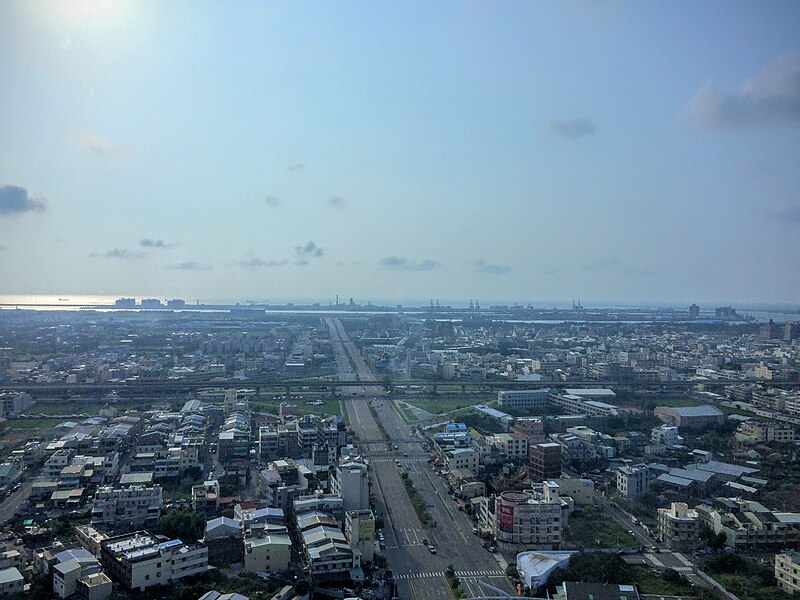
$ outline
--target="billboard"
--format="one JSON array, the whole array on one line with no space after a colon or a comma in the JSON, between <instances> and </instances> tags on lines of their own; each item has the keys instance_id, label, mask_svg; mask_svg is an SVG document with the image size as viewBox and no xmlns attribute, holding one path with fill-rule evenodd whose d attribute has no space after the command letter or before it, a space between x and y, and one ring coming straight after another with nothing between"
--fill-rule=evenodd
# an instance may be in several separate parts
<instances>
[{"instance_id":1,"label":"billboard","mask_svg":"<svg viewBox=\"0 0 800 600\"><path fill-rule=\"evenodd\" d=\"M508 505L500 504L498 510L498 526L505 531L513 531L515 509L513 505Z\"/></svg>"}]
</instances>

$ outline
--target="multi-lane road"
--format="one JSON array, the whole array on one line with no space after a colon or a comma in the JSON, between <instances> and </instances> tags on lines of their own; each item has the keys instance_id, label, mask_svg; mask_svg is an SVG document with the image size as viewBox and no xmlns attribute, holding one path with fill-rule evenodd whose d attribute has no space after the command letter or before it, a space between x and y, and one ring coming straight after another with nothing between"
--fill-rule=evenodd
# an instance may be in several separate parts
<instances>
[{"instance_id":1,"label":"multi-lane road","mask_svg":"<svg viewBox=\"0 0 800 600\"><path fill-rule=\"evenodd\" d=\"M372 440L360 448L370 458L372 483L377 513L384 521L385 555L397 581L399 597L412 600L452 600L454 596L443 574L451 564L464 587L471 595L483 595L482 582L510 592L512 587L495 557L483 548L477 536L473 535L471 520L448 497L445 485L432 471L418 443L406 441L414 439L415 434L405 422L379 386L370 385L351 389L344 401L352 429L361 440ZM375 378L337 318L327 318L340 379L352 381L375 381ZM407 494L400 474L407 472L419 491L437 525L431 528L422 526ZM389 439L397 441L390 451L382 440L382 433L370 409L370 401ZM436 555L430 551L429 544L436 548Z\"/></svg>"}]
</instances>

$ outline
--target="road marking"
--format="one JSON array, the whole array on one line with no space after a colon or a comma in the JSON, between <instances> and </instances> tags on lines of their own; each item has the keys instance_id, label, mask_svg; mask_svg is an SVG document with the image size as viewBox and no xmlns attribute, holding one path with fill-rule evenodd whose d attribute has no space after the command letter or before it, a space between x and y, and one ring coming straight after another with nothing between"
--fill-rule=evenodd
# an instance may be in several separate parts
<instances>
[{"instance_id":1,"label":"road marking","mask_svg":"<svg viewBox=\"0 0 800 600\"><path fill-rule=\"evenodd\" d=\"M413 596L415 600L418 600L418 596L415 589L412 581L409 581L409 585L412 592Z\"/></svg>"},{"instance_id":2,"label":"road marking","mask_svg":"<svg viewBox=\"0 0 800 600\"><path fill-rule=\"evenodd\" d=\"M477 579L483 577L497 577L506 575L500 570L480 570L478 571L456 571L455 575L460 578L466 578ZM427 578L444 577L444 573L439 571L435 572L424 572L400 574L396 574L395 577L398 580L411 580Z\"/></svg>"},{"instance_id":3,"label":"road marking","mask_svg":"<svg viewBox=\"0 0 800 600\"><path fill-rule=\"evenodd\" d=\"M658 558L651 554L646 554L647 557L654 566L659 567L665 567L665 566L662 561L661 562Z\"/></svg>"},{"instance_id":4,"label":"road marking","mask_svg":"<svg viewBox=\"0 0 800 600\"><path fill-rule=\"evenodd\" d=\"M682 554L680 553L673 553L673 555L679 559L685 566L690 567L694 567L693 563Z\"/></svg>"}]
</instances>

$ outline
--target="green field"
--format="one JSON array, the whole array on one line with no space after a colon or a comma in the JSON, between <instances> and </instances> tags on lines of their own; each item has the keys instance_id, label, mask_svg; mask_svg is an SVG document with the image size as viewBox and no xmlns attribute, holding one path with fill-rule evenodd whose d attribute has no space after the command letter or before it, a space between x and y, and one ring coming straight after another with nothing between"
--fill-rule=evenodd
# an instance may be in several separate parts
<instances>
[{"instance_id":1,"label":"green field","mask_svg":"<svg viewBox=\"0 0 800 600\"><path fill-rule=\"evenodd\" d=\"M569 517L567 521L566 541L583 548L631 548L639 546L636 540L620 525L609 517L604 516L601 511L596 508L587 506L576 510Z\"/></svg>"},{"instance_id":2,"label":"green field","mask_svg":"<svg viewBox=\"0 0 800 600\"><path fill-rule=\"evenodd\" d=\"M78 414L96 415L105 405L105 403L79 402L73 401L64 401L66 402L55 404L35 404L24 411L22 414L29 415L33 414L36 415L40 414L51 415Z\"/></svg>"},{"instance_id":3,"label":"green field","mask_svg":"<svg viewBox=\"0 0 800 600\"><path fill-rule=\"evenodd\" d=\"M677 407L688 407L701 406L703 403L692 398L686 397L648 397L646 400L647 405L652 407L659 406L664 406L676 408Z\"/></svg>"},{"instance_id":4,"label":"green field","mask_svg":"<svg viewBox=\"0 0 800 600\"><path fill-rule=\"evenodd\" d=\"M23 430L44 429L48 429L66 421L66 419L60 418L27 418L7 421L10 429Z\"/></svg>"},{"instance_id":5,"label":"green field","mask_svg":"<svg viewBox=\"0 0 800 600\"><path fill-rule=\"evenodd\" d=\"M338 398L334 398L326 397L321 399L323 404L317 405L307 404L305 400L292 400L288 402L296 406L298 414L302 415L311 414L321 416L328 416L342 414L342 407ZM253 410L277 414L282 400L258 400L252 399L251 404Z\"/></svg>"},{"instance_id":6,"label":"green field","mask_svg":"<svg viewBox=\"0 0 800 600\"><path fill-rule=\"evenodd\" d=\"M749 598L749 600L779 600L783 598L791 598L774 585L770 586L765 586L761 578L754 576L748 576L737 574L713 574L712 577L730 592L736 595L740 598Z\"/></svg>"},{"instance_id":7,"label":"green field","mask_svg":"<svg viewBox=\"0 0 800 600\"><path fill-rule=\"evenodd\" d=\"M492 400L485 398L457 398L435 397L425 398L404 398L403 401L432 414L442 414L465 408L479 404L484 404Z\"/></svg>"},{"instance_id":8,"label":"green field","mask_svg":"<svg viewBox=\"0 0 800 600\"><path fill-rule=\"evenodd\" d=\"M631 583L637 586L640 594L650 594L664 596L696 596L697 592L690 584L681 582L666 580L662 574L656 574L650 569L640 566L632 566L633 576Z\"/></svg>"}]
</instances>

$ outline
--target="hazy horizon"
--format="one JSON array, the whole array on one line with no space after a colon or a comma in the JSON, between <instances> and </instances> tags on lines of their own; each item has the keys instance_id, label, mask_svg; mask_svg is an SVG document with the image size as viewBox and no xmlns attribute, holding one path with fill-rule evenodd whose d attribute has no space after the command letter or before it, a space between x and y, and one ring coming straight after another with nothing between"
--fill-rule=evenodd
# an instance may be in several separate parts
<instances>
[{"instance_id":1,"label":"hazy horizon","mask_svg":"<svg viewBox=\"0 0 800 600\"><path fill-rule=\"evenodd\" d=\"M0 294L47 294L67 290L111 296L125 290L156 291L159 298L332 299L414 298L525 304L537 298L581 298L584 304L686 305L798 305L800 295L800 2L641 3L624 1L383 3L135 2L120 0L11 0L0 4L0 74L6 118L0 129Z\"/></svg>"}]
</instances>

